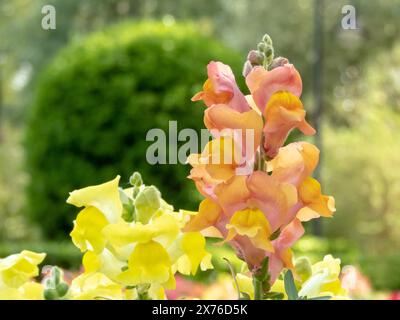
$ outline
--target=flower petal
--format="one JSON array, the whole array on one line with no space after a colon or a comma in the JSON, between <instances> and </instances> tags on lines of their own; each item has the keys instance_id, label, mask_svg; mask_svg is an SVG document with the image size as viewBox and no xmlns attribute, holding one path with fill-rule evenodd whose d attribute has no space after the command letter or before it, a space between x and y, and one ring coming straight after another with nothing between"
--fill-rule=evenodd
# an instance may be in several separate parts
<instances>
[{"instance_id":1,"label":"flower petal","mask_svg":"<svg viewBox=\"0 0 400 320\"><path fill-rule=\"evenodd\" d=\"M275 158L268 162L268 166L269 170L272 170L272 176L281 182L288 183L298 186L312 173L317 166L319 161L319 151L317 147L307 142L295 142L279 149L279 152Z\"/></svg>"},{"instance_id":2,"label":"flower petal","mask_svg":"<svg viewBox=\"0 0 400 320\"><path fill-rule=\"evenodd\" d=\"M203 91L196 94L191 100L194 101L203 100L207 107L209 107L215 104L228 104L233 109L242 112L249 110L249 107L245 98L238 87L233 73L230 67L220 62L211 61L207 67L208 78L203 87Z\"/></svg>"},{"instance_id":3,"label":"flower petal","mask_svg":"<svg viewBox=\"0 0 400 320\"><path fill-rule=\"evenodd\" d=\"M321 194L321 186L319 182L315 179L309 177L300 185L299 190L299 197L301 201L305 207L301 209L297 214L298 219L302 221L308 221L311 219L316 218L321 216L326 217L332 217L334 212L336 211L334 198L330 196L326 196Z\"/></svg>"},{"instance_id":4,"label":"flower petal","mask_svg":"<svg viewBox=\"0 0 400 320\"><path fill-rule=\"evenodd\" d=\"M204 121L206 126L209 130L218 130L218 132L228 129L236 130L239 134L241 149L243 155L247 155L246 159L251 159L254 157L254 153L257 149L261 141L261 137L263 125L263 121L260 115L255 110L251 109L242 113L235 110L226 105L218 104L219 105L214 105L205 111Z\"/></svg>"},{"instance_id":5,"label":"flower petal","mask_svg":"<svg viewBox=\"0 0 400 320\"><path fill-rule=\"evenodd\" d=\"M102 229L109 224L103 213L93 206L82 209L74 222L74 227L70 234L73 242L82 252L89 250L97 252L101 252L105 246L106 240L102 233Z\"/></svg>"},{"instance_id":6,"label":"flower petal","mask_svg":"<svg viewBox=\"0 0 400 320\"><path fill-rule=\"evenodd\" d=\"M258 207L262 209L271 225L273 231L277 229L277 228L290 222L293 217L289 217L289 208L297 202L297 192L294 186L289 184L280 183L273 177L264 172L256 171L247 179L247 186L256 202Z\"/></svg>"},{"instance_id":7,"label":"flower petal","mask_svg":"<svg viewBox=\"0 0 400 320\"><path fill-rule=\"evenodd\" d=\"M110 223L114 223L121 217L122 211L122 204L120 199L118 187L120 176L117 176L114 180L98 185L88 187L71 192L69 198L67 199L67 203L80 207L84 206L87 207L92 206L98 209L107 219Z\"/></svg>"},{"instance_id":8,"label":"flower petal","mask_svg":"<svg viewBox=\"0 0 400 320\"><path fill-rule=\"evenodd\" d=\"M264 128L265 140L264 146L267 155L271 158L275 157L280 147L282 147L289 134L294 128L298 128L302 130L304 134L312 135L315 134L315 130L306 122L305 117L306 113L299 98L287 91L281 91L272 95L269 100L264 111L264 116L266 120Z\"/></svg>"},{"instance_id":9,"label":"flower petal","mask_svg":"<svg viewBox=\"0 0 400 320\"><path fill-rule=\"evenodd\" d=\"M193 231L200 231L214 225L220 217L222 213L222 209L220 208L218 204L207 198L200 203L199 210L197 214L192 216L188 223L186 225L184 229L186 232Z\"/></svg>"},{"instance_id":10,"label":"flower petal","mask_svg":"<svg viewBox=\"0 0 400 320\"><path fill-rule=\"evenodd\" d=\"M269 239L271 233L271 229L268 221L265 217L264 213L258 209L247 209L238 211L231 217L230 222L226 227L229 231L225 241L229 241L238 235L248 237L255 247L266 251L273 252L274 249Z\"/></svg>"},{"instance_id":11,"label":"flower petal","mask_svg":"<svg viewBox=\"0 0 400 320\"><path fill-rule=\"evenodd\" d=\"M261 111L263 112L271 96L278 91L287 91L298 97L300 97L302 90L302 83L300 75L292 64L286 64L269 71L261 67L255 67L246 78L246 83L249 88L255 102Z\"/></svg>"},{"instance_id":12,"label":"flower petal","mask_svg":"<svg viewBox=\"0 0 400 320\"><path fill-rule=\"evenodd\" d=\"M154 241L151 241L147 243L138 243L135 248L130 257L128 263L129 268L118 276L118 280L128 286L133 286L142 283L158 283L160 284L168 281L172 275L171 272L171 264L169 255L162 245Z\"/></svg>"}]
</instances>

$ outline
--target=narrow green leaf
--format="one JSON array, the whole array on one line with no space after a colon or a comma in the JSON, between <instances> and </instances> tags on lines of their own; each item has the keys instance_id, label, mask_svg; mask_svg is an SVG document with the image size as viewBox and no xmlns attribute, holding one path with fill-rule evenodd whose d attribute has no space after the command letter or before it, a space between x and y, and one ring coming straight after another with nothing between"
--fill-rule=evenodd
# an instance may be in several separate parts
<instances>
[{"instance_id":1,"label":"narrow green leaf","mask_svg":"<svg viewBox=\"0 0 400 320\"><path fill-rule=\"evenodd\" d=\"M238 295L238 299L241 300L241 293L243 294L240 290L237 280L235 271L232 265L228 259L224 257L223 256L223 261L224 259L227 263L231 273ZM249 299L244 299L247 300L251 300Z\"/></svg>"},{"instance_id":2,"label":"narrow green leaf","mask_svg":"<svg viewBox=\"0 0 400 320\"><path fill-rule=\"evenodd\" d=\"M306 300L329 300L333 297L329 296L323 296L319 297L309 298Z\"/></svg>"},{"instance_id":3,"label":"narrow green leaf","mask_svg":"<svg viewBox=\"0 0 400 320\"><path fill-rule=\"evenodd\" d=\"M284 294L280 292L269 292L265 294L264 295L264 299L281 300L284 298Z\"/></svg>"},{"instance_id":4,"label":"narrow green leaf","mask_svg":"<svg viewBox=\"0 0 400 320\"><path fill-rule=\"evenodd\" d=\"M239 300L251 300L250 296L246 293L244 292L240 292L240 296Z\"/></svg>"},{"instance_id":5,"label":"narrow green leaf","mask_svg":"<svg viewBox=\"0 0 400 320\"><path fill-rule=\"evenodd\" d=\"M284 277L284 282L285 290L289 300L297 300L298 298L298 294L297 289L295 285L293 275L291 270L287 270Z\"/></svg>"},{"instance_id":6,"label":"narrow green leaf","mask_svg":"<svg viewBox=\"0 0 400 320\"><path fill-rule=\"evenodd\" d=\"M269 258L270 257L265 257L263 261L260 269L255 278L261 282L265 282L264 281L268 280L269 276L268 270Z\"/></svg>"}]
</instances>

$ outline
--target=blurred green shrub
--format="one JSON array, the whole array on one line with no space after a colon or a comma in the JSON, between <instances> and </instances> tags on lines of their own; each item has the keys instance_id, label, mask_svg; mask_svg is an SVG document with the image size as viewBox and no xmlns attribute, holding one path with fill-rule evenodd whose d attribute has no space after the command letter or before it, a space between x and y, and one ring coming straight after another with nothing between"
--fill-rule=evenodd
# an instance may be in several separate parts
<instances>
[{"instance_id":1,"label":"blurred green shrub","mask_svg":"<svg viewBox=\"0 0 400 320\"><path fill-rule=\"evenodd\" d=\"M356 247L350 244L347 240L339 238L337 239L331 239L321 238L309 235L305 235L295 245L293 250L294 250L295 257L306 256L314 263L323 259L324 255L331 254L336 258L341 258L342 266L348 264L354 264L355 261L358 261L360 254Z\"/></svg>"},{"instance_id":2,"label":"blurred green shrub","mask_svg":"<svg viewBox=\"0 0 400 320\"><path fill-rule=\"evenodd\" d=\"M370 255L362 256L359 263L362 271L371 281L372 285L375 290L393 290L397 291L400 290L400 253L389 253L391 254L379 255Z\"/></svg>"},{"instance_id":3,"label":"blurred green shrub","mask_svg":"<svg viewBox=\"0 0 400 320\"><path fill-rule=\"evenodd\" d=\"M232 66L236 74L241 74L241 56L207 35L201 34L192 24L165 24L157 22L147 22L131 23L127 22L97 33L62 50L50 64L40 78L35 102L31 110L26 140L28 169L31 179L28 189L27 215L41 226L44 236L51 238L63 238L70 230L77 210L65 204L68 193L74 189L103 182L120 174L125 182L133 171L140 171L146 184L154 184L163 192L163 197L177 207L196 209L198 199L192 183L186 177L190 168L183 165L149 165L146 161L146 150L152 143L145 140L147 130L158 127L168 132L168 120L178 120L178 129L191 128L198 130L203 127L202 118L203 108L190 102L191 95L200 90L206 76L206 64L211 60L220 60Z\"/></svg>"}]
</instances>

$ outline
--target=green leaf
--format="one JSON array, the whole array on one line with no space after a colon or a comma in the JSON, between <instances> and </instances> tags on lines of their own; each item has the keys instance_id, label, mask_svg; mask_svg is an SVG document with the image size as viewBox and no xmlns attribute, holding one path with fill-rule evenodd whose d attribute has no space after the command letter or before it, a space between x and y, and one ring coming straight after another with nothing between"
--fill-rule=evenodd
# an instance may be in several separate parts
<instances>
[{"instance_id":1,"label":"green leaf","mask_svg":"<svg viewBox=\"0 0 400 320\"><path fill-rule=\"evenodd\" d=\"M251 300L250 296L246 293L244 292L240 292L240 296L239 300Z\"/></svg>"},{"instance_id":2,"label":"green leaf","mask_svg":"<svg viewBox=\"0 0 400 320\"><path fill-rule=\"evenodd\" d=\"M281 300L283 300L284 296L284 294L280 292L269 292L264 294L264 299Z\"/></svg>"},{"instance_id":3,"label":"green leaf","mask_svg":"<svg viewBox=\"0 0 400 320\"><path fill-rule=\"evenodd\" d=\"M329 296L323 296L319 297L309 298L306 300L329 300L333 297Z\"/></svg>"},{"instance_id":4,"label":"green leaf","mask_svg":"<svg viewBox=\"0 0 400 320\"><path fill-rule=\"evenodd\" d=\"M299 298L297 289L295 285L293 275L291 270L287 270L284 277L284 282L285 290L289 300L296 300Z\"/></svg>"},{"instance_id":5,"label":"green leaf","mask_svg":"<svg viewBox=\"0 0 400 320\"><path fill-rule=\"evenodd\" d=\"M281 231L279 227L275 232L273 232L269 238L270 241L272 241L278 238L281 233Z\"/></svg>"},{"instance_id":6,"label":"green leaf","mask_svg":"<svg viewBox=\"0 0 400 320\"><path fill-rule=\"evenodd\" d=\"M231 263L230 262L227 258L223 257L223 261L224 259L227 263L231 273L232 277L234 281L235 286L237 290L238 295L238 299L241 300L241 294L243 294L240 290L237 280L235 271ZM247 300L251 300L249 299L244 299Z\"/></svg>"},{"instance_id":7,"label":"green leaf","mask_svg":"<svg viewBox=\"0 0 400 320\"><path fill-rule=\"evenodd\" d=\"M263 261L260 269L256 276L255 276L258 281L263 282L267 280L268 280L269 276L268 270L269 258L270 257L265 257Z\"/></svg>"}]
</instances>

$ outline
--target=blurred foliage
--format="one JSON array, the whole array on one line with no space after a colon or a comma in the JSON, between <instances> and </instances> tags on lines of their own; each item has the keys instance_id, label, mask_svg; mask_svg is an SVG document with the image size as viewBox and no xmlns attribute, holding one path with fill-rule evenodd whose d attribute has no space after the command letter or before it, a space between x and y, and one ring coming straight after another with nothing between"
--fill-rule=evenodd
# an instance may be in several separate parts
<instances>
[{"instance_id":1,"label":"blurred foliage","mask_svg":"<svg viewBox=\"0 0 400 320\"><path fill-rule=\"evenodd\" d=\"M150 165L146 159L146 150L154 142L146 141L146 133L153 128L162 128L168 137L168 121L177 120L178 130L189 127L198 131L203 127L202 118L203 108L191 102L190 98L199 90L206 77L205 67L208 61L222 58L234 67L236 71L240 70L241 60L237 53L199 32L192 25L143 22L139 23L125 23L98 33L63 50L47 68L38 85L37 98L31 112L27 134L27 157L30 176L28 211L32 219L40 225L45 235L50 238L63 237L71 230L75 210L64 202L69 192L78 188L107 181L120 174L125 183L133 171L140 171L146 184L154 184L160 189L166 199L177 208L195 209L199 199L192 182L186 178L190 169L182 164Z\"/></svg>"},{"instance_id":2,"label":"blurred foliage","mask_svg":"<svg viewBox=\"0 0 400 320\"><path fill-rule=\"evenodd\" d=\"M0 176L0 241L5 240L13 240L22 238L29 239L33 239L37 238L38 232L29 226L25 218L22 214L25 203L22 194L16 195L9 191L23 192L23 188L25 184L26 178L25 172L21 166L21 162L17 161L21 156L21 145L14 144L12 140L7 139L2 143L0 143L0 168L8 168ZM8 135L13 135L13 139L20 139L21 132L10 127L8 123L2 128L2 132L7 132ZM22 173L16 175L15 172Z\"/></svg>"},{"instance_id":3,"label":"blurred foliage","mask_svg":"<svg viewBox=\"0 0 400 320\"><path fill-rule=\"evenodd\" d=\"M389 290L398 291L400 287L400 255L399 252L382 255L372 255L366 254L361 256L360 259L359 264L363 273L370 279L374 289L377 290Z\"/></svg>"},{"instance_id":4,"label":"blurred foliage","mask_svg":"<svg viewBox=\"0 0 400 320\"><path fill-rule=\"evenodd\" d=\"M327 125L325 135L325 165L323 174L325 178L326 192L334 194L337 201L337 212L334 219L330 220L325 225L330 236L341 236L356 243L362 249L371 253L379 253L391 251L398 251L400 247L400 204L398 200L400 196L400 143L400 45L391 50L378 56L361 83L355 84L348 88L352 93L348 96L343 104L337 107L343 115L347 114L351 127L337 127L332 124Z\"/></svg>"},{"instance_id":5,"label":"blurred foliage","mask_svg":"<svg viewBox=\"0 0 400 320\"><path fill-rule=\"evenodd\" d=\"M313 263L317 262L322 260L325 255L330 254L337 258L341 258L342 265L351 264L359 260L360 254L359 250L345 238L328 239L309 235L305 235L295 245L293 249L295 257L307 256L311 261Z\"/></svg>"}]
</instances>

